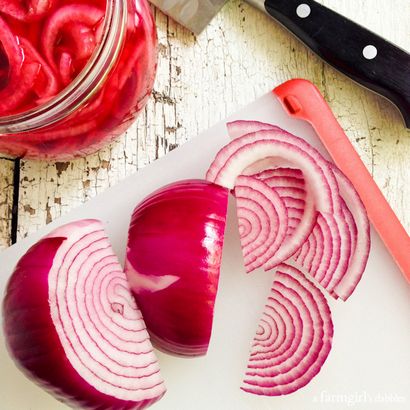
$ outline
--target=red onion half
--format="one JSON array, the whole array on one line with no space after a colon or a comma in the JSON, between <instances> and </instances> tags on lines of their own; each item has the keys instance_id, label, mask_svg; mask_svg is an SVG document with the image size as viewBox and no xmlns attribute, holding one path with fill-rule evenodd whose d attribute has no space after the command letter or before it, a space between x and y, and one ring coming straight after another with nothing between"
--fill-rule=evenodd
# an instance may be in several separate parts
<instances>
[{"instance_id":1,"label":"red onion half","mask_svg":"<svg viewBox=\"0 0 410 410\"><path fill-rule=\"evenodd\" d=\"M206 354L211 334L214 306L218 285L227 210L228 190L212 183L200 180L186 180L169 185L155 192L138 205L134 211L130 226L125 269L131 288L144 317L147 328L156 347L165 352L181 356L197 356Z\"/></svg>"},{"instance_id":2,"label":"red onion half","mask_svg":"<svg viewBox=\"0 0 410 410\"><path fill-rule=\"evenodd\" d=\"M21 258L7 286L3 307L5 336L10 353L23 372L59 400L75 408L96 409L142 409L159 400L166 391L142 316L130 292L126 277L121 268L100 222L95 220L83 220L60 227L35 245Z\"/></svg>"},{"instance_id":3,"label":"red onion half","mask_svg":"<svg viewBox=\"0 0 410 410\"><path fill-rule=\"evenodd\" d=\"M269 396L275 396L289 394L306 385L319 372L329 353L331 348L333 333L333 326L330 310L325 297L318 288L297 269L283 263L278 267L274 277L273 285L252 346L250 358L242 390L255 394Z\"/></svg>"}]
</instances>

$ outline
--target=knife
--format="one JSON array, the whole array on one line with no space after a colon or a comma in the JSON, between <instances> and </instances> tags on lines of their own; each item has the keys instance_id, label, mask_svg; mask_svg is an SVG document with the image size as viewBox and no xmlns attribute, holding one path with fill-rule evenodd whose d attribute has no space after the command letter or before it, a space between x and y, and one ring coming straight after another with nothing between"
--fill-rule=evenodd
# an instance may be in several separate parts
<instances>
[{"instance_id":1,"label":"knife","mask_svg":"<svg viewBox=\"0 0 410 410\"><path fill-rule=\"evenodd\" d=\"M355 81L369 89L387 98L397 106L401 113L407 128L410 128L410 54L379 36L343 16L312 0L247 0L248 3L261 10L278 21L302 41L326 62ZM227 0L149 0L156 6L180 23L198 35L224 5Z\"/></svg>"}]
</instances>

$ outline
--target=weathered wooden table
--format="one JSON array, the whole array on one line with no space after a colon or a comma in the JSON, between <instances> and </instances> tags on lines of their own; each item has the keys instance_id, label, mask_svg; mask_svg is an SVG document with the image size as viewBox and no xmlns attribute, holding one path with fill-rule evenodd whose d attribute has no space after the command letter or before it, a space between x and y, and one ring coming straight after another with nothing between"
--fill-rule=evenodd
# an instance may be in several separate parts
<instances>
[{"instance_id":1,"label":"weathered wooden table","mask_svg":"<svg viewBox=\"0 0 410 410\"><path fill-rule=\"evenodd\" d=\"M352 142L408 231L410 226L410 132L405 130L398 111L388 102L355 84L325 64L275 22L240 1L232 0L222 11L202 35L197 38L159 12L154 10L159 36L159 69L154 93L144 112L135 125L118 141L95 155L69 162L50 163L29 161L22 161L18 180L13 182L15 163L11 160L0 157L0 247L9 246L12 236L19 239L70 210L130 174L183 143L211 125L287 79L301 77L311 80L321 89ZM410 47L410 2L406 0L322 0L321 2L375 31L409 51Z\"/></svg>"}]
</instances>

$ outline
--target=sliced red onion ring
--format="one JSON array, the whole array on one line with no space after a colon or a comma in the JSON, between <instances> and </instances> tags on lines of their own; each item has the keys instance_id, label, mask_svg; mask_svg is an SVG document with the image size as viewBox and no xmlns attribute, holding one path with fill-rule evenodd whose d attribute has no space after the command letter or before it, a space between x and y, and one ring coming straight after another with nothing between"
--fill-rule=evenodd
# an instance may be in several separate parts
<instances>
[{"instance_id":1,"label":"sliced red onion ring","mask_svg":"<svg viewBox=\"0 0 410 410\"><path fill-rule=\"evenodd\" d=\"M301 169L307 182L308 186L314 193L317 204L319 210L330 212L333 210L331 192L328 183L316 161L306 151L295 144L299 144L299 138L289 135L284 131L275 129L256 132L234 140L219 151L208 171L206 179L231 189L234 187L236 178L247 168L261 159L273 157L271 165L275 166L274 161L274 157L285 158L290 163ZM252 173L257 173L259 169L254 169Z\"/></svg>"},{"instance_id":2,"label":"sliced red onion ring","mask_svg":"<svg viewBox=\"0 0 410 410\"><path fill-rule=\"evenodd\" d=\"M217 155L208 172L207 177L217 174L215 182L223 186L231 187L240 172L261 157L286 156L290 162L298 163L310 176L317 186L312 190L308 187L307 192L305 212L300 223L295 230L293 235L265 265L265 269L270 269L292 256L307 238L314 226L316 215L315 199L323 204L321 206L333 208L332 204L332 200L327 189L322 185L327 183L323 177L321 171L316 165L315 161L307 154L299 148L293 145L280 141L273 140L280 131L264 131L236 139L222 149ZM239 148L226 160L226 154L232 150L232 144ZM258 140L249 144L245 143L249 137L254 138L268 138ZM321 196L320 200L317 196Z\"/></svg>"},{"instance_id":3,"label":"sliced red onion ring","mask_svg":"<svg viewBox=\"0 0 410 410\"><path fill-rule=\"evenodd\" d=\"M276 254L276 258L270 261L264 268L269 269L293 255L333 296L338 297L334 290L338 283L343 283L345 299L358 283L354 283L365 269L369 248L368 220L357 194L342 194L338 175L341 171L334 172L335 166L327 161L320 153L305 141L286 132L275 126L253 121L237 121L228 124L228 132L234 140L220 151L208 171L207 179L229 187L240 172L249 175L253 173L273 188L281 197L288 211L288 230L285 242ZM323 215L313 231L314 211L307 219L306 208L311 202ZM353 208L358 207L358 217L363 228L360 242L358 238L360 229L356 225L354 213L345 202L351 201ZM325 195L318 195L320 183L316 179L316 187L313 175L322 177ZM309 159L298 159L296 151L301 148ZM310 170L300 165L302 161L315 163ZM285 155L282 143L291 145L291 153ZM297 189L306 189L306 205L299 201L303 199L303 191ZM297 166L299 170L288 171L288 165ZM265 141L273 141L279 144L274 146ZM352 279L344 282L345 275ZM329 207L324 206L326 196ZM306 180L307 186L300 187ZM350 191L354 190L348 181ZM301 218L300 212L303 208L304 212ZM356 250L357 245L361 245L360 250ZM346 201L345 195L352 199Z\"/></svg>"},{"instance_id":4,"label":"sliced red onion ring","mask_svg":"<svg viewBox=\"0 0 410 410\"><path fill-rule=\"evenodd\" d=\"M321 229L315 230L315 228L312 232L312 233L315 237L315 241L317 245L317 251L314 256L311 260L311 266L309 267L309 271L314 278L316 274L317 273L320 266L321 260L327 261L331 258L325 253L325 242L322 230Z\"/></svg>"},{"instance_id":5,"label":"sliced red onion ring","mask_svg":"<svg viewBox=\"0 0 410 410\"><path fill-rule=\"evenodd\" d=\"M302 171L298 169L286 167L277 167L279 168L267 169L256 175L259 179L266 180L272 178L276 178L281 179L282 177L284 182L285 180L285 184L279 186L293 186L288 184L290 180L295 183L294 187L304 188L305 184Z\"/></svg>"},{"instance_id":6,"label":"sliced red onion ring","mask_svg":"<svg viewBox=\"0 0 410 410\"><path fill-rule=\"evenodd\" d=\"M20 77L15 81L18 82L18 86L12 82L9 83L7 87L0 91L0 113L6 114L23 103L33 88L41 67L38 63L27 63L22 66L20 70Z\"/></svg>"},{"instance_id":7,"label":"sliced red onion ring","mask_svg":"<svg viewBox=\"0 0 410 410\"><path fill-rule=\"evenodd\" d=\"M95 31L93 27L91 28L85 24L79 23L73 23L69 25L69 30L65 29L64 32L71 40L73 44L74 51L76 59L81 60L88 59L92 54L97 44L96 38Z\"/></svg>"},{"instance_id":8,"label":"sliced red onion ring","mask_svg":"<svg viewBox=\"0 0 410 410\"><path fill-rule=\"evenodd\" d=\"M298 270L288 265L282 264L278 268L274 278L274 283L251 350L251 355L242 390L255 394L269 396L276 396L291 393L306 385L320 370L328 355L331 348L333 333L333 327L330 310L326 300L321 291Z\"/></svg>"},{"instance_id":9,"label":"sliced red onion ring","mask_svg":"<svg viewBox=\"0 0 410 410\"><path fill-rule=\"evenodd\" d=\"M370 225L365 208L358 194L351 183L341 171L336 166L333 169L339 185L341 195L354 220L356 226L356 230L350 225L353 229L353 233L355 244L355 249L351 256L349 265L347 271L338 283L334 284L334 289L329 289L343 300L346 300L353 292L357 286L363 274L366 267L370 251ZM349 220L348 216L345 220ZM356 232L357 237L354 236Z\"/></svg>"},{"instance_id":10,"label":"sliced red onion ring","mask_svg":"<svg viewBox=\"0 0 410 410\"><path fill-rule=\"evenodd\" d=\"M345 274L346 274L351 254L351 243L350 232L348 229L347 224L342 213L337 215L323 215L330 222L334 223L334 227L331 231L332 237L335 237L338 243L338 256L336 265L334 270L329 270L324 277L321 283L324 287L330 291L333 290L332 283L338 283ZM328 225L332 227L332 223Z\"/></svg>"},{"instance_id":11,"label":"sliced red onion ring","mask_svg":"<svg viewBox=\"0 0 410 410\"><path fill-rule=\"evenodd\" d=\"M268 299L268 303L265 308L261 321L264 326L259 325L259 329L253 343L252 349L248 365L248 370L253 373L259 368L261 360L269 360L271 364L275 363L278 365L285 362L286 358L296 353L297 349L301 346L303 335L302 329L309 330L310 338L306 338L309 342L303 347L308 349L313 339L312 317L309 314L303 318L292 300L284 300L283 296L276 289L271 289L271 293ZM280 322L283 322L285 326L279 327ZM275 328L277 328L280 333L275 333Z\"/></svg>"},{"instance_id":12,"label":"sliced red onion ring","mask_svg":"<svg viewBox=\"0 0 410 410\"><path fill-rule=\"evenodd\" d=\"M302 253L298 255L297 261L303 265L319 282L323 286L336 298L341 297L344 301L349 297L357 285L365 269L370 249L370 230L368 218L362 202L351 184L336 166L334 172L338 181L342 198L342 213L335 215L320 215L312 234L317 230L321 230L324 238L323 246L323 259L315 273L304 262L301 257ZM309 247L306 242L305 247L308 254L317 254L318 248L314 246ZM335 287L340 283L345 283L341 287L342 291L335 292ZM348 198L349 207L345 202L344 198ZM329 259L329 247L331 250Z\"/></svg>"},{"instance_id":13,"label":"sliced red onion ring","mask_svg":"<svg viewBox=\"0 0 410 410\"><path fill-rule=\"evenodd\" d=\"M255 242L261 236L262 228L264 224L261 220L262 217L267 219L267 225L265 222L265 230L268 223L270 226L269 217L261 206L246 198L240 198L240 194L236 194L237 202L238 227L240 231L241 244L243 254L247 253L247 247ZM267 237L267 232L263 235ZM242 234L241 232L242 227Z\"/></svg>"},{"instance_id":14,"label":"sliced red onion ring","mask_svg":"<svg viewBox=\"0 0 410 410\"><path fill-rule=\"evenodd\" d=\"M23 371L36 382L58 399L75 408L141 409L157 401L165 392L157 360L154 354L141 314L130 292L126 277L122 270L99 221L83 220L59 228L32 247L20 260L9 282L4 302L4 328L9 351Z\"/></svg>"},{"instance_id":15,"label":"sliced red onion ring","mask_svg":"<svg viewBox=\"0 0 410 410\"><path fill-rule=\"evenodd\" d=\"M68 52L64 52L60 54L59 70L60 76L62 83L66 86L72 81L74 73L73 61L71 56Z\"/></svg>"},{"instance_id":16,"label":"sliced red onion ring","mask_svg":"<svg viewBox=\"0 0 410 410\"><path fill-rule=\"evenodd\" d=\"M26 1L22 0L0 0L0 12L11 16L16 19L20 20L27 21L38 19L45 15L53 6L56 0L30 0Z\"/></svg>"},{"instance_id":17,"label":"sliced red onion ring","mask_svg":"<svg viewBox=\"0 0 410 410\"><path fill-rule=\"evenodd\" d=\"M69 37L71 41L74 41L74 50L72 50L72 55L73 61L75 60L77 49L81 47L81 43L87 44L87 54L90 43L89 38L89 32L84 33L84 28L87 27L91 30L95 30L98 24L104 17L104 11L96 7L83 4L73 4L59 7L46 21L44 25L42 44L43 53L51 67L57 72L60 64L57 60L56 52L56 48L65 36ZM64 52L69 52L65 48ZM79 31L79 26L82 29Z\"/></svg>"},{"instance_id":18,"label":"sliced red onion ring","mask_svg":"<svg viewBox=\"0 0 410 410\"><path fill-rule=\"evenodd\" d=\"M302 172L299 170L291 168L280 168L269 169L261 172L255 176L263 181L277 192L282 199L287 209L289 219L287 235L289 238L293 235L295 228L301 221L305 207L306 191Z\"/></svg>"},{"instance_id":19,"label":"sliced red onion ring","mask_svg":"<svg viewBox=\"0 0 410 410\"><path fill-rule=\"evenodd\" d=\"M278 132L275 138L279 141L285 142L299 147L309 155L320 169L320 173L325 181L324 185L328 187L332 200L331 205L337 213L340 209L341 205L338 193L338 187L334 176L331 171L332 167L326 159L315 148L302 138L297 137L282 129L273 125L255 121L236 121L227 124L228 131L231 137L238 134L238 130L242 127L247 131L242 136L248 135L249 142L253 142L254 138L251 137L252 133L260 131L267 131ZM288 157L281 156L278 158L260 157L254 164L249 166L246 173L254 174L259 171L272 167L272 163L276 167L281 165L281 161L288 165ZM319 210L327 211L326 210L318 206ZM303 172L303 168L298 166L299 169Z\"/></svg>"},{"instance_id":20,"label":"sliced red onion ring","mask_svg":"<svg viewBox=\"0 0 410 410\"><path fill-rule=\"evenodd\" d=\"M30 42L23 38L20 38L21 47L24 52L25 62L36 63L40 65L40 71L37 77L35 87L34 85L34 90L40 99L46 99L52 97L56 95L59 89L59 85L58 80L55 74L51 68L48 64L31 44ZM39 78L42 74L43 78L40 84Z\"/></svg>"},{"instance_id":21,"label":"sliced red onion ring","mask_svg":"<svg viewBox=\"0 0 410 410\"><path fill-rule=\"evenodd\" d=\"M238 218L248 218L251 214L243 212L243 209L248 209L256 214L256 218L250 217L248 220L253 228L258 234L252 241L246 241L242 242L242 246L245 262L245 266L248 273L262 266L275 255L277 251L284 241L288 226L287 221L287 213L285 205L278 194L266 184L262 181L256 178L248 176L238 176L234 192L237 202L237 210Z\"/></svg>"},{"instance_id":22,"label":"sliced red onion ring","mask_svg":"<svg viewBox=\"0 0 410 410\"><path fill-rule=\"evenodd\" d=\"M0 113L6 113L16 107L25 96L27 92L25 85L30 82L29 73L22 78L21 73L23 62L23 52L18 42L18 38L13 34L8 25L0 15L0 39L3 51L8 61L8 78L6 87L0 90ZM25 84L20 84L22 80Z\"/></svg>"},{"instance_id":23,"label":"sliced red onion ring","mask_svg":"<svg viewBox=\"0 0 410 410\"><path fill-rule=\"evenodd\" d=\"M343 215L348 227L349 233L351 240L351 247L350 252L351 258L349 262L350 263L351 261L357 245L357 239L358 235L356 223L350 210L347 206L344 200L343 203Z\"/></svg>"},{"instance_id":24,"label":"sliced red onion ring","mask_svg":"<svg viewBox=\"0 0 410 410\"><path fill-rule=\"evenodd\" d=\"M154 344L163 351L180 356L196 356L206 354L211 334L214 306L218 285L229 190L206 181L198 180L188 180L174 183L155 192L137 206L133 214L129 231L126 266L126 271L130 285L143 315Z\"/></svg>"}]
</instances>

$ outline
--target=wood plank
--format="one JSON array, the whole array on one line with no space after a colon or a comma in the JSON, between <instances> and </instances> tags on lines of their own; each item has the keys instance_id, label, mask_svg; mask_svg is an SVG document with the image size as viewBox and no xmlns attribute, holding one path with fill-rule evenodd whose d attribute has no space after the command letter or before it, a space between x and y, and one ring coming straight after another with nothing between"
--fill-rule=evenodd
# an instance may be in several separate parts
<instances>
[{"instance_id":1,"label":"wood plank","mask_svg":"<svg viewBox=\"0 0 410 410\"><path fill-rule=\"evenodd\" d=\"M10 245L11 223L11 215L13 200L13 180L14 162L6 158L0 158L0 249L4 248Z\"/></svg>"},{"instance_id":2,"label":"wood plank","mask_svg":"<svg viewBox=\"0 0 410 410\"><path fill-rule=\"evenodd\" d=\"M242 2L235 0L227 4L202 35L197 38L180 26L169 20L160 11L154 11L158 27L160 60L154 94L136 125L115 143L95 155L68 163L55 164L27 161L22 162L18 235L23 237L90 198L174 148L283 81L295 77L303 77L315 82L326 96L343 127L406 227L410 232L410 215L405 211L410 202L409 170L406 164L410 151L409 133L404 128L397 112L389 103L353 83L323 63L279 25ZM327 0L322 2L389 38L409 50L410 26L403 23L409 7L407 0L383 1Z\"/></svg>"}]
</instances>

